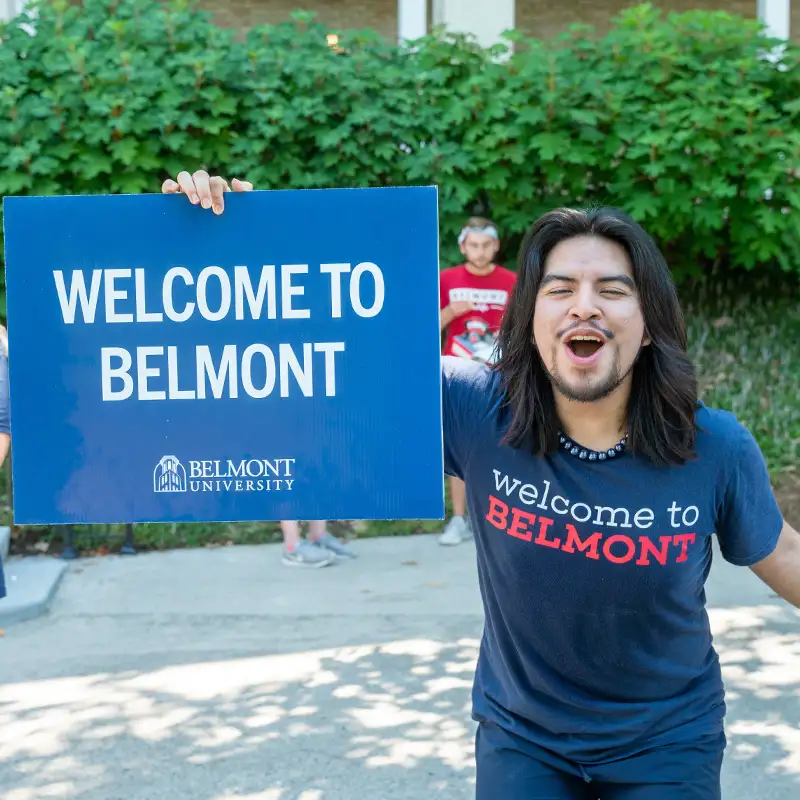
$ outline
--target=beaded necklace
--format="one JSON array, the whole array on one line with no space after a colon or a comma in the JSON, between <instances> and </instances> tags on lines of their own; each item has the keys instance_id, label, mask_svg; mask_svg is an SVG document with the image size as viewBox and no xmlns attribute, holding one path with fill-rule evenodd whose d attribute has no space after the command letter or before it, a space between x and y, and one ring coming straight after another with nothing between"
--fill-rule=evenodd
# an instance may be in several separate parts
<instances>
[{"instance_id":1,"label":"beaded necklace","mask_svg":"<svg viewBox=\"0 0 800 800\"><path fill-rule=\"evenodd\" d=\"M584 447L578 444L564 434L559 432L559 440L562 447L571 455L581 460L598 461L603 461L609 459L614 458L625 449L627 442L627 433L614 447L604 451L595 451Z\"/></svg>"}]
</instances>

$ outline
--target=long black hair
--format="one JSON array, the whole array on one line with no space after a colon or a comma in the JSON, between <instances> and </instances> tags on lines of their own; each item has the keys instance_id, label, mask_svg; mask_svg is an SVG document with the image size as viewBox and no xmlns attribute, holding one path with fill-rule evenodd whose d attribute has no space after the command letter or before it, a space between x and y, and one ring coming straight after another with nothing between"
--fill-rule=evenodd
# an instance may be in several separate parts
<instances>
[{"instance_id":1,"label":"long black hair","mask_svg":"<svg viewBox=\"0 0 800 800\"><path fill-rule=\"evenodd\" d=\"M693 364L687 353L687 338L684 320L672 276L661 252L643 228L624 212L614 208L602 207L590 210L558 209L545 214L529 230L520 249L517 281L505 312L498 339L501 355L494 368L502 374L505 392L503 404L512 417L503 441L516 448L526 448L537 454L552 453L558 448L559 425L551 380L533 340L534 309L549 253L562 241L579 236L596 236L615 242L627 252L640 298L646 331L653 342L641 351L632 371L632 387L627 414L628 450L661 465L682 463L692 458L696 435L697 381Z\"/></svg>"}]
</instances>

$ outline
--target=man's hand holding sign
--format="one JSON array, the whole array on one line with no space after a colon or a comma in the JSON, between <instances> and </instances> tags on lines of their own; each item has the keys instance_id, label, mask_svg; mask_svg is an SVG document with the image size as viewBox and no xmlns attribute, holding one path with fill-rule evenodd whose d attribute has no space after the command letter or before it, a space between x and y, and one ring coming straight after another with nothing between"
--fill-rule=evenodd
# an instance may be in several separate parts
<instances>
[{"instance_id":1,"label":"man's hand holding sign","mask_svg":"<svg viewBox=\"0 0 800 800\"><path fill-rule=\"evenodd\" d=\"M222 214L224 210L224 194L231 191L238 192L252 191L253 187L251 183L234 178L229 185L224 178L217 176L212 177L205 171L200 170L192 174L184 171L177 176L177 180L167 179L162 185L162 192L168 194L185 193L193 205L199 204L206 209L210 209L216 214Z\"/></svg>"}]
</instances>

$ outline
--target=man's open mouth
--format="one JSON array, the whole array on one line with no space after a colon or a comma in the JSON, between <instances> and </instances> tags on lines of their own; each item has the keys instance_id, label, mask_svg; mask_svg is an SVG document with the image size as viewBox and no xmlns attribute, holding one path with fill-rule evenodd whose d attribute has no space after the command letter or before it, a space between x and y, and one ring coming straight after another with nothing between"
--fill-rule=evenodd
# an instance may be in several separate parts
<instances>
[{"instance_id":1,"label":"man's open mouth","mask_svg":"<svg viewBox=\"0 0 800 800\"><path fill-rule=\"evenodd\" d=\"M588 358L596 354L604 344L604 340L600 337L589 334L580 334L569 338L567 345L573 353L579 358Z\"/></svg>"}]
</instances>

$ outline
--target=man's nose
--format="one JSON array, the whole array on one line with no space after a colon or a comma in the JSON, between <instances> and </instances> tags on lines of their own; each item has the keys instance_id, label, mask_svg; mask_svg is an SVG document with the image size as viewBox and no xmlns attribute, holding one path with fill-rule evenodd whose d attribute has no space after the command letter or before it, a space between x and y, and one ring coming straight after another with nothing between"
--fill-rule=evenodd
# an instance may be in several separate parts
<instances>
[{"instance_id":1,"label":"man's nose","mask_svg":"<svg viewBox=\"0 0 800 800\"><path fill-rule=\"evenodd\" d=\"M576 319L586 320L598 318L600 314L594 293L588 290L578 292L575 296L573 305L570 312L571 316Z\"/></svg>"}]
</instances>

